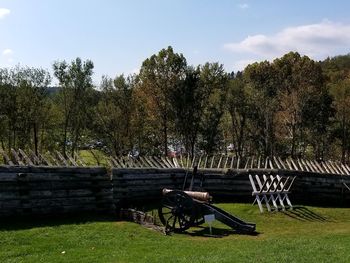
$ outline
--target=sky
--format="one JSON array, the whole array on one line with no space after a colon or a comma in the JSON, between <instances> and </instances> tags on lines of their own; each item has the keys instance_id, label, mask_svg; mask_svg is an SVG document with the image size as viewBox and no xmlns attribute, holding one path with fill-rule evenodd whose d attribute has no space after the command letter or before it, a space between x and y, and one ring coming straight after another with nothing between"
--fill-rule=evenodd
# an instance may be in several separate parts
<instances>
[{"instance_id":1,"label":"sky","mask_svg":"<svg viewBox=\"0 0 350 263\"><path fill-rule=\"evenodd\" d=\"M350 52L350 1L342 0L252 0L248 1L228 0L109 0L0 0L0 67L12 67L18 65L43 68L52 72L52 63L58 60L72 61L77 57L93 60L95 66L93 81L98 86L103 74L112 77L122 74L126 75L137 73L145 59L171 45L175 52L184 54L188 64L194 66L208 62L220 62L228 72L244 69L247 64L257 61L272 60L290 51L296 51L317 60Z\"/></svg>"}]
</instances>

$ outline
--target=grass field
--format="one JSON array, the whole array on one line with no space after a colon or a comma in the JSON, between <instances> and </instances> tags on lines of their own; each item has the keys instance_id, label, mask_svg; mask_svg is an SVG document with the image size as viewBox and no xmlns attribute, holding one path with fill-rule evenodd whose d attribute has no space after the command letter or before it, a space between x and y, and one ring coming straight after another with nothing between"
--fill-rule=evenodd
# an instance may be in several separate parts
<instances>
[{"instance_id":1,"label":"grass field","mask_svg":"<svg viewBox=\"0 0 350 263\"><path fill-rule=\"evenodd\" d=\"M257 207L246 204L219 204L220 207L242 218L256 223L259 234L254 236L240 235L234 233L219 223L215 223L213 233L220 236L216 238L206 236L209 228L196 228L185 234L174 234L170 236L165 236L160 233L129 222L115 222L113 218L85 217L66 219L55 219L47 220L2 222L0 226L0 262L300 262L350 262L350 208L332 208L298 207L293 211L268 214L260 214Z\"/></svg>"},{"instance_id":2,"label":"grass field","mask_svg":"<svg viewBox=\"0 0 350 263\"><path fill-rule=\"evenodd\" d=\"M83 160L86 165L91 166L108 166L108 158L102 151L95 149L91 150L80 150L79 153L80 158Z\"/></svg>"}]
</instances>

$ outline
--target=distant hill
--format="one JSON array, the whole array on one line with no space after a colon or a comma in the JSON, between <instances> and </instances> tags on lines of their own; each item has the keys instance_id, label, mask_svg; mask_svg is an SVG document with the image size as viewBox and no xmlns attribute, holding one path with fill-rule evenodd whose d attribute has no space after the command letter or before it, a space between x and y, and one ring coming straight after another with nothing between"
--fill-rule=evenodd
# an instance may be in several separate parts
<instances>
[{"instance_id":1,"label":"distant hill","mask_svg":"<svg viewBox=\"0 0 350 263\"><path fill-rule=\"evenodd\" d=\"M350 69L350 53L346 55L341 55L325 59L325 60L321 62L321 64L324 70L333 70L331 71L344 70L349 71Z\"/></svg>"}]
</instances>

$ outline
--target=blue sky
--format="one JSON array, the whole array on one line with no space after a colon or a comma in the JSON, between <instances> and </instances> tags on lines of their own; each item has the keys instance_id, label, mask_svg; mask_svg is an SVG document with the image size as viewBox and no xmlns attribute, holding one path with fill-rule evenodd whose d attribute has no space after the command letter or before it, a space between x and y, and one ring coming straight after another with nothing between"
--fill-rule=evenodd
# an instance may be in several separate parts
<instances>
[{"instance_id":1,"label":"blue sky","mask_svg":"<svg viewBox=\"0 0 350 263\"><path fill-rule=\"evenodd\" d=\"M326 57L350 52L350 1L340 1L260 0L251 1L205 0L99 0L0 0L0 67L6 67L18 64L45 68L51 70L52 63L56 60L65 60L70 61L79 56L84 59L91 59L95 65L94 83L98 84L103 74L113 77L119 74L129 74L137 71L145 59L161 49L171 45L176 52L183 53L189 64L196 65L207 62L218 62L224 64L227 71L239 70L252 61L270 60L292 50L308 55L315 59L322 59Z\"/></svg>"}]
</instances>

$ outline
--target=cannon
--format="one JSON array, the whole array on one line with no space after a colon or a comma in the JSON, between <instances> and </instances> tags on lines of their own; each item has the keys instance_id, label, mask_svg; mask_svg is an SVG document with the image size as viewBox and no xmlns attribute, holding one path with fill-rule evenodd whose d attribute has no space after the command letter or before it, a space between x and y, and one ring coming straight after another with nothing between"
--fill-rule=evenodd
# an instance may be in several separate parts
<instances>
[{"instance_id":1,"label":"cannon","mask_svg":"<svg viewBox=\"0 0 350 263\"><path fill-rule=\"evenodd\" d=\"M194 179L197 173L197 167L194 167L189 191L185 191L184 189L187 179L187 172L184 180L183 189L181 190L163 189L163 198L161 204L158 209L158 213L160 220L165 227L166 232L183 232L191 227L198 226L204 223L206 215L214 215L215 219L223 223L238 232L247 234L255 232L256 226L254 223L248 223L237 217L232 215L221 209L211 204L212 198L208 192L192 191ZM201 177L201 186L203 181L203 177Z\"/></svg>"}]
</instances>

